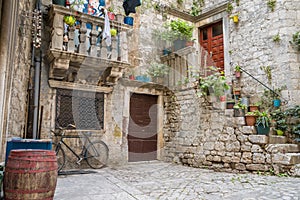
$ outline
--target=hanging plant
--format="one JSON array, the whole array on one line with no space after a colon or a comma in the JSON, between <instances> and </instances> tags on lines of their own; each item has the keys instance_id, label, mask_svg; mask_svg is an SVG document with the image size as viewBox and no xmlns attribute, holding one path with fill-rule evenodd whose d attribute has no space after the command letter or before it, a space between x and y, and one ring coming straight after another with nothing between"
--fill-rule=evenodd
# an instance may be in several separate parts
<instances>
[{"instance_id":1,"label":"hanging plant","mask_svg":"<svg viewBox=\"0 0 300 200\"><path fill-rule=\"evenodd\" d=\"M226 12L227 11L230 15L232 13L233 7L232 3L228 3L227 6Z\"/></svg>"},{"instance_id":2,"label":"hanging plant","mask_svg":"<svg viewBox=\"0 0 300 200\"><path fill-rule=\"evenodd\" d=\"M295 34L293 34L292 39L293 40L289 42L299 51L300 51L300 31L296 32Z\"/></svg>"},{"instance_id":3,"label":"hanging plant","mask_svg":"<svg viewBox=\"0 0 300 200\"><path fill-rule=\"evenodd\" d=\"M272 37L274 38L272 38L274 42L279 42L281 39L279 33L277 33L277 34Z\"/></svg>"},{"instance_id":4,"label":"hanging plant","mask_svg":"<svg viewBox=\"0 0 300 200\"><path fill-rule=\"evenodd\" d=\"M270 8L272 12L274 12L276 5L276 0L268 0L267 4L269 8Z\"/></svg>"}]
</instances>

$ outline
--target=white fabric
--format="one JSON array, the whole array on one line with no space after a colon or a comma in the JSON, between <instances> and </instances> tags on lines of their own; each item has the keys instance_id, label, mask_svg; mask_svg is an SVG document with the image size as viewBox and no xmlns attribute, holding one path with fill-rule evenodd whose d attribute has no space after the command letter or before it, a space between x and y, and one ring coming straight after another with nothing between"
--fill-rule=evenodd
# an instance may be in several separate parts
<instances>
[{"instance_id":1,"label":"white fabric","mask_svg":"<svg viewBox=\"0 0 300 200\"><path fill-rule=\"evenodd\" d=\"M104 10L105 16L105 20L104 18L105 23L104 24L104 28L102 36L104 36L101 38L105 39L107 46L110 46L111 44L111 37L110 28L110 24L109 19L107 14L107 10L106 9Z\"/></svg>"}]
</instances>

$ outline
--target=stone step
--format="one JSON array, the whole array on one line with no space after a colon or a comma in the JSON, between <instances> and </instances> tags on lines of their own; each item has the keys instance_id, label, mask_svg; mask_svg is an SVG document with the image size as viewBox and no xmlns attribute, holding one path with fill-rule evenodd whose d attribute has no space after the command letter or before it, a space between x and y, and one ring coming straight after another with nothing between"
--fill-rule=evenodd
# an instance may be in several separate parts
<instances>
[{"instance_id":1,"label":"stone step","mask_svg":"<svg viewBox=\"0 0 300 200\"><path fill-rule=\"evenodd\" d=\"M287 142L287 138L284 136L270 135L269 136L269 143L272 144L285 144Z\"/></svg>"},{"instance_id":2,"label":"stone step","mask_svg":"<svg viewBox=\"0 0 300 200\"><path fill-rule=\"evenodd\" d=\"M286 154L281 153L277 153L272 156L272 162L275 164L292 165L300 164L300 153L284 153Z\"/></svg>"},{"instance_id":3,"label":"stone step","mask_svg":"<svg viewBox=\"0 0 300 200\"><path fill-rule=\"evenodd\" d=\"M266 148L267 152L274 154L279 153L299 153L300 151L300 145L296 144L270 144L266 145Z\"/></svg>"}]
</instances>

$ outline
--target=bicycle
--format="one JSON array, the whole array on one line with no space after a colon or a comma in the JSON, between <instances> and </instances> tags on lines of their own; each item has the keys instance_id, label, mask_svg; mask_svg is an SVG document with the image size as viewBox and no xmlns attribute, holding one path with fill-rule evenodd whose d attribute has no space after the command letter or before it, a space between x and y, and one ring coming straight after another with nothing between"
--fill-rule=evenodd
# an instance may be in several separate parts
<instances>
[{"instance_id":1,"label":"bicycle","mask_svg":"<svg viewBox=\"0 0 300 200\"><path fill-rule=\"evenodd\" d=\"M73 155L77 157L77 163L79 166L82 160L86 160L87 164L92 168L95 169L99 169L103 167L107 164L109 150L106 144L102 141L96 141L94 142L90 140L89 135L91 135L91 133L90 132L84 133L82 133L84 139L84 143L83 143L81 152L82 153L78 154L67 144L64 141L65 138L81 138L81 136L67 136L65 135L66 131L66 128L59 127L58 131L55 131L51 130L51 131L56 137L60 137L60 139L58 143L52 143L52 149L56 152L58 167L58 171L62 171L61 170L64 166L66 161L66 157L64 149L63 150L62 145L66 146L68 150L72 152ZM73 125L68 125L68 127L77 128Z\"/></svg>"}]
</instances>

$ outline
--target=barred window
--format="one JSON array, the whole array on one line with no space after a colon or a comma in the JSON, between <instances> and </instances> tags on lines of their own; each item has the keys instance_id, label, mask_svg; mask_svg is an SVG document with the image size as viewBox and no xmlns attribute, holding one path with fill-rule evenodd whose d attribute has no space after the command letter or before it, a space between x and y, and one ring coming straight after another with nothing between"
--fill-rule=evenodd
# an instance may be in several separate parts
<instances>
[{"instance_id":1,"label":"barred window","mask_svg":"<svg viewBox=\"0 0 300 200\"><path fill-rule=\"evenodd\" d=\"M75 124L77 129L94 130L98 130L103 129L104 119L104 97L103 93L99 93L76 90L61 89L57 89L56 106L56 122L55 124L56 128L61 127L67 127L68 124Z\"/></svg>"}]
</instances>

